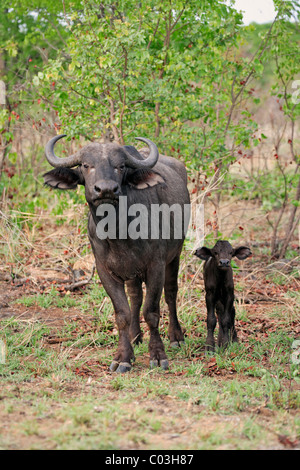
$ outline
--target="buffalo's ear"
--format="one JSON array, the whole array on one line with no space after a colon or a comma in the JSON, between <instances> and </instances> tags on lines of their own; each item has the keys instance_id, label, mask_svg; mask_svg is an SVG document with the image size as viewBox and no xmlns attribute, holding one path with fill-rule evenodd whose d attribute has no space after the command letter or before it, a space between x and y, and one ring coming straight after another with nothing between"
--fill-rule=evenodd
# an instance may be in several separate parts
<instances>
[{"instance_id":1,"label":"buffalo's ear","mask_svg":"<svg viewBox=\"0 0 300 470\"><path fill-rule=\"evenodd\" d=\"M84 180L81 173L79 169L59 168L54 169L48 172L43 175L45 185L49 186L56 189L64 189L62 190L71 189L75 189L79 183L84 185Z\"/></svg>"},{"instance_id":2,"label":"buffalo's ear","mask_svg":"<svg viewBox=\"0 0 300 470\"><path fill-rule=\"evenodd\" d=\"M164 184L165 182L164 178L156 172L150 170L142 169L138 169L133 171L131 170L127 171L126 181L124 182L137 189L145 189L154 186L158 184Z\"/></svg>"},{"instance_id":3,"label":"buffalo's ear","mask_svg":"<svg viewBox=\"0 0 300 470\"><path fill-rule=\"evenodd\" d=\"M203 248L198 248L194 253L194 255L203 260L208 260L211 256L212 258L212 253L210 249L206 247L201 247Z\"/></svg>"},{"instance_id":4,"label":"buffalo's ear","mask_svg":"<svg viewBox=\"0 0 300 470\"><path fill-rule=\"evenodd\" d=\"M239 247L234 250L233 257L236 256L238 259L243 260L250 256L252 254L251 250L248 247L242 246L240 247Z\"/></svg>"}]
</instances>

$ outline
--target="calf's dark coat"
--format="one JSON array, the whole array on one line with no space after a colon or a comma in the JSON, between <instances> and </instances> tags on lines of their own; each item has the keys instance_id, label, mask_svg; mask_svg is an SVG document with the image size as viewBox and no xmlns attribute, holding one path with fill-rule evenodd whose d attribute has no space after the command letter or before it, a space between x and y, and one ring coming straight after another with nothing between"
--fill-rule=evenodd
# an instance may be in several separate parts
<instances>
[{"instance_id":1,"label":"calf's dark coat","mask_svg":"<svg viewBox=\"0 0 300 470\"><path fill-rule=\"evenodd\" d=\"M229 341L237 342L237 335L235 327L234 288L233 273L230 261L235 256L241 260L245 259L252 254L249 248L242 246L234 249L228 241L218 241L212 249L205 247L200 248L195 251L196 256L205 261L204 268L204 280L206 296L207 318L207 328L206 351L214 351L215 344L214 337L214 332L217 320L215 314L216 312L219 323L218 346L222 346L226 347Z\"/></svg>"}]
</instances>

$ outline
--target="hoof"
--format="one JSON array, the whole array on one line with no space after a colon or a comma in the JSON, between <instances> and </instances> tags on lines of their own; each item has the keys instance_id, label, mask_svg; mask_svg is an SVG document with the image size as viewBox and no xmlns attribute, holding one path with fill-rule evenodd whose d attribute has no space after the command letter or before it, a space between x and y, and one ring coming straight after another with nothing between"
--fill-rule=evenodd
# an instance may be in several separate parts
<instances>
[{"instance_id":1,"label":"hoof","mask_svg":"<svg viewBox=\"0 0 300 470\"><path fill-rule=\"evenodd\" d=\"M169 363L167 359L162 360L160 362L160 366L163 368L161 369L168 370L169 367Z\"/></svg>"},{"instance_id":2,"label":"hoof","mask_svg":"<svg viewBox=\"0 0 300 470\"><path fill-rule=\"evenodd\" d=\"M184 345L186 343L183 341L174 341L170 342L171 349L172 348L178 348Z\"/></svg>"},{"instance_id":3,"label":"hoof","mask_svg":"<svg viewBox=\"0 0 300 470\"><path fill-rule=\"evenodd\" d=\"M113 360L109 368L110 371L113 372L123 373L127 372L131 370L131 364L127 362L120 362Z\"/></svg>"},{"instance_id":4,"label":"hoof","mask_svg":"<svg viewBox=\"0 0 300 470\"><path fill-rule=\"evenodd\" d=\"M153 369L159 366L160 365L164 370L168 370L169 366L168 360L166 359L164 359L159 361L157 360L150 360L150 369Z\"/></svg>"},{"instance_id":5,"label":"hoof","mask_svg":"<svg viewBox=\"0 0 300 470\"><path fill-rule=\"evenodd\" d=\"M158 367L158 360L150 360L150 369L154 369L154 368Z\"/></svg>"},{"instance_id":6,"label":"hoof","mask_svg":"<svg viewBox=\"0 0 300 470\"><path fill-rule=\"evenodd\" d=\"M109 370L113 372L116 371L119 365L119 362L113 360L109 368Z\"/></svg>"},{"instance_id":7,"label":"hoof","mask_svg":"<svg viewBox=\"0 0 300 470\"><path fill-rule=\"evenodd\" d=\"M116 372L121 373L125 373L130 371L131 369L131 364L127 362L121 362L116 370Z\"/></svg>"},{"instance_id":8,"label":"hoof","mask_svg":"<svg viewBox=\"0 0 300 470\"><path fill-rule=\"evenodd\" d=\"M207 356L212 355L214 355L215 351L215 347L213 346L206 346L205 349L205 353Z\"/></svg>"}]
</instances>

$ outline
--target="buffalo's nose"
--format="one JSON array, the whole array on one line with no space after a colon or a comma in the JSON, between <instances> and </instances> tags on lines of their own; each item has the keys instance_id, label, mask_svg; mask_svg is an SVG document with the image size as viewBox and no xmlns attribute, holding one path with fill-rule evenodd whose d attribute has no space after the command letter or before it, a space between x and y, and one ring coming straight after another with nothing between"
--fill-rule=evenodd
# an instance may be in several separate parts
<instances>
[{"instance_id":1,"label":"buffalo's nose","mask_svg":"<svg viewBox=\"0 0 300 470\"><path fill-rule=\"evenodd\" d=\"M114 182L107 182L99 183L99 182L94 185L94 189L96 193L100 196L101 196L106 193L112 193L116 195L117 195L119 191L119 187L118 183Z\"/></svg>"},{"instance_id":2,"label":"buffalo's nose","mask_svg":"<svg viewBox=\"0 0 300 470\"><path fill-rule=\"evenodd\" d=\"M224 267L228 267L230 264L230 263L228 259L220 259L220 266Z\"/></svg>"}]
</instances>

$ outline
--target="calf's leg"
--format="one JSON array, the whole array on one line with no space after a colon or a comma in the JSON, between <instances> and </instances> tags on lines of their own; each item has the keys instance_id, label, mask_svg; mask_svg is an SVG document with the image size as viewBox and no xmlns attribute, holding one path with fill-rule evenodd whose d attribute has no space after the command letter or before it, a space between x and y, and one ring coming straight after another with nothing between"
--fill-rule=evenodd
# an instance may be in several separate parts
<instances>
[{"instance_id":1,"label":"calf's leg","mask_svg":"<svg viewBox=\"0 0 300 470\"><path fill-rule=\"evenodd\" d=\"M231 319L230 334L230 338L232 342L238 342L237 331L236 333L235 322L235 308L233 305L231 313Z\"/></svg>"},{"instance_id":2,"label":"calf's leg","mask_svg":"<svg viewBox=\"0 0 300 470\"><path fill-rule=\"evenodd\" d=\"M234 309L233 302L234 301L233 290L229 289L227 293L227 298L225 299L223 312L219 317L219 323L220 331L218 341L218 346L222 346L227 347L228 344L231 338L231 333L234 327L234 320L233 313Z\"/></svg>"},{"instance_id":3,"label":"calf's leg","mask_svg":"<svg viewBox=\"0 0 300 470\"><path fill-rule=\"evenodd\" d=\"M207 335L206 342L205 346L206 352L213 352L215 348L214 333L214 332L216 325L215 306L216 301L215 300L215 290L213 289L207 289L206 291L206 295L207 319Z\"/></svg>"},{"instance_id":4,"label":"calf's leg","mask_svg":"<svg viewBox=\"0 0 300 470\"><path fill-rule=\"evenodd\" d=\"M224 306L220 300L218 300L216 304L216 312L218 320L219 326L219 330L218 334L217 345L220 347L223 343L224 340L223 337L224 336L222 324L222 319L224 315Z\"/></svg>"}]
</instances>

